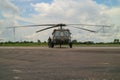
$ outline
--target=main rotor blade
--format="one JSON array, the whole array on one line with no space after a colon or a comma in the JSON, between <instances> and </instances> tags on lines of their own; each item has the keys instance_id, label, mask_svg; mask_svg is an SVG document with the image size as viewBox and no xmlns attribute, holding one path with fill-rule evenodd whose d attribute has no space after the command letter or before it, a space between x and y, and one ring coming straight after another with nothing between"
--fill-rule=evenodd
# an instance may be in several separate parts
<instances>
[{"instance_id":1,"label":"main rotor blade","mask_svg":"<svg viewBox=\"0 0 120 80\"><path fill-rule=\"evenodd\" d=\"M60 27L58 26L51 26L53 27L49 27L36 31L36 33L49 29L57 27Z\"/></svg>"},{"instance_id":2,"label":"main rotor blade","mask_svg":"<svg viewBox=\"0 0 120 80\"><path fill-rule=\"evenodd\" d=\"M55 26L57 24L41 24L39 25L29 25L19 26L7 27L8 28L14 28L27 27L32 27L45 26Z\"/></svg>"},{"instance_id":3,"label":"main rotor blade","mask_svg":"<svg viewBox=\"0 0 120 80\"><path fill-rule=\"evenodd\" d=\"M100 25L88 24L66 24L69 25L76 25L87 26L96 26L107 27L112 27L109 25Z\"/></svg>"},{"instance_id":4,"label":"main rotor blade","mask_svg":"<svg viewBox=\"0 0 120 80\"><path fill-rule=\"evenodd\" d=\"M82 29L80 30L85 30L91 32L95 32L93 33L97 32L89 29L78 27L73 27L75 28Z\"/></svg>"},{"instance_id":5,"label":"main rotor blade","mask_svg":"<svg viewBox=\"0 0 120 80\"><path fill-rule=\"evenodd\" d=\"M32 27L45 26L66 26L66 24L61 24L63 23L59 24L45 24L33 25L29 25L19 26L7 27L8 28L15 28L28 27Z\"/></svg>"},{"instance_id":6,"label":"main rotor blade","mask_svg":"<svg viewBox=\"0 0 120 80\"><path fill-rule=\"evenodd\" d=\"M43 24L33 25L29 25L19 26L7 27L8 28L14 28L27 27L33 27L46 26L67 26L74 25L87 26L95 26L108 27L112 27L108 25L99 25L87 24L64 24L60 23L62 24Z\"/></svg>"}]
</instances>

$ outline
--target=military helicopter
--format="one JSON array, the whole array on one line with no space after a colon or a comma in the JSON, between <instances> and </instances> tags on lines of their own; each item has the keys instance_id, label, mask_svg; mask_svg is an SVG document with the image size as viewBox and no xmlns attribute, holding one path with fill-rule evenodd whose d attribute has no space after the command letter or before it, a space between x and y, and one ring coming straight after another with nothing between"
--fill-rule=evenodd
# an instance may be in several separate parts
<instances>
[{"instance_id":1,"label":"military helicopter","mask_svg":"<svg viewBox=\"0 0 120 80\"><path fill-rule=\"evenodd\" d=\"M61 24L54 24L40 25L35 25L38 26L52 26L50 27L49 27L36 31L37 33L42 31L57 27L60 27L58 29L54 29L52 35L52 37L49 37L48 40L48 46L51 48L55 47L53 46L57 44L58 45L59 44L61 48L61 45L65 44L69 44L69 47L72 48L71 34L70 30L68 29L64 29L63 27L69 26L70 28L70 25L75 25L88 26L98 26L109 27L106 25L95 25L81 24L65 24L59 23ZM88 31L90 32L94 32L94 33L98 31L96 31L84 28L79 27L75 27L71 26L74 28L75 28Z\"/></svg>"},{"instance_id":2,"label":"military helicopter","mask_svg":"<svg viewBox=\"0 0 120 80\"><path fill-rule=\"evenodd\" d=\"M57 28L59 29L54 29L52 35L52 37L49 37L48 40L48 44L49 48L52 48L56 45L60 45L61 48L61 45L65 44L69 44L69 47L72 48L71 33L69 29L62 28L65 27L70 26L68 27L73 26L71 27L75 28L87 31L91 32L95 32L94 33L98 31L96 31L84 28L79 27L75 27L72 25L76 25L79 26L77 25L82 26L100 26L104 28L105 27L111 27L107 25L97 25L83 24L65 24L61 23L59 24L48 24L34 25L19 26L11 27L8 28L13 28L14 30L14 34L15 32L15 28L24 27L31 27L46 26L51 26L37 31L36 32L36 33L46 30L53 28L59 27Z\"/></svg>"},{"instance_id":3,"label":"military helicopter","mask_svg":"<svg viewBox=\"0 0 120 80\"><path fill-rule=\"evenodd\" d=\"M61 27L60 28L56 29L53 30L52 37L49 37L48 40L48 46L51 48L53 48L55 44L59 44L61 48L62 43L63 44L69 44L70 48L72 48L71 34L70 30L68 29L63 29L62 27L67 25L63 24L56 24L58 25L54 25L54 26L43 29L42 29L38 31L36 31L37 33L45 30L57 27Z\"/></svg>"}]
</instances>

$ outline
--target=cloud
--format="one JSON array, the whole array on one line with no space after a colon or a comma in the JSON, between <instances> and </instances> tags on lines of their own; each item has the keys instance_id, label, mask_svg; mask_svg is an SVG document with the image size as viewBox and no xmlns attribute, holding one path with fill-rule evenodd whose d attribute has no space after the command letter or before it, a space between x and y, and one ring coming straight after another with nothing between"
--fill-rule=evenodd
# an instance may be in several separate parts
<instances>
[{"instance_id":1,"label":"cloud","mask_svg":"<svg viewBox=\"0 0 120 80\"><path fill-rule=\"evenodd\" d=\"M61 21L66 22L81 23L95 23L99 24L97 23L101 24L100 23L104 24L108 22L104 21L107 17L108 18L106 14L103 13L105 12L101 13L102 10L103 12L103 9L101 7L91 0L83 0L85 1L80 0L74 1L76 0L65 1L67 0L54 0L53 3L49 4L50 3L42 3L32 4L33 8L34 6L35 11L39 13L38 15L34 14L36 15L33 14L33 18L39 19L40 21L40 19L45 20L43 19L51 20L48 22L56 22L57 19L58 23Z\"/></svg>"},{"instance_id":2,"label":"cloud","mask_svg":"<svg viewBox=\"0 0 120 80\"><path fill-rule=\"evenodd\" d=\"M0 36L2 33L2 31L0 31Z\"/></svg>"},{"instance_id":3,"label":"cloud","mask_svg":"<svg viewBox=\"0 0 120 80\"><path fill-rule=\"evenodd\" d=\"M15 14L16 16L19 12L19 9L9 0L0 0L0 32L3 32L1 33L1 37L4 37L2 38L9 40L13 40L10 38L12 38L10 34L11 34L11 30L4 27L9 27L15 25L16 21L15 18Z\"/></svg>"},{"instance_id":4,"label":"cloud","mask_svg":"<svg viewBox=\"0 0 120 80\"><path fill-rule=\"evenodd\" d=\"M120 19L120 13L119 15L120 11L120 7L114 7L109 10L105 12L111 17L111 21L118 26L119 25L120 25L119 21Z\"/></svg>"},{"instance_id":5,"label":"cloud","mask_svg":"<svg viewBox=\"0 0 120 80\"><path fill-rule=\"evenodd\" d=\"M0 0L0 10L10 12L18 12L19 11L17 7L8 0Z\"/></svg>"},{"instance_id":6,"label":"cloud","mask_svg":"<svg viewBox=\"0 0 120 80\"><path fill-rule=\"evenodd\" d=\"M15 25L12 23L15 23L15 16L19 13L19 9L11 2L8 0L0 0L0 17L2 17L0 20L1 20L3 25L0 24L0 28L1 26L4 27L12 25Z\"/></svg>"},{"instance_id":7,"label":"cloud","mask_svg":"<svg viewBox=\"0 0 120 80\"><path fill-rule=\"evenodd\" d=\"M23 2L31 2L33 0L20 0Z\"/></svg>"}]
</instances>

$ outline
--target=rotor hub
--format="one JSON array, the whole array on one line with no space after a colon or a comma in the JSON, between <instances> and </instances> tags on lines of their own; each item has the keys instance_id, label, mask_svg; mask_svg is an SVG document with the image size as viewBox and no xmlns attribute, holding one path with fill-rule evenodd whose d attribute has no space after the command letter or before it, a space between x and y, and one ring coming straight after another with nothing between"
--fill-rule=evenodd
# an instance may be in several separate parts
<instances>
[{"instance_id":1,"label":"rotor hub","mask_svg":"<svg viewBox=\"0 0 120 80\"><path fill-rule=\"evenodd\" d=\"M60 23L62 24L58 24L55 26L66 26L66 24L64 24Z\"/></svg>"}]
</instances>

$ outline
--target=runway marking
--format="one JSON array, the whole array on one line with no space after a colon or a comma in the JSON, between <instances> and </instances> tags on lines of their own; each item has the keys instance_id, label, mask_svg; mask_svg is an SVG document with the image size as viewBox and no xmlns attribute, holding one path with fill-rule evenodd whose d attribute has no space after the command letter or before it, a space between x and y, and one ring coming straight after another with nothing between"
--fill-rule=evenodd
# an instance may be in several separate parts
<instances>
[{"instance_id":1,"label":"runway marking","mask_svg":"<svg viewBox=\"0 0 120 80\"><path fill-rule=\"evenodd\" d=\"M17 69L16 69L11 70L15 73L22 73L22 71ZM13 79L17 80L21 78L19 76L15 76L14 75Z\"/></svg>"},{"instance_id":2,"label":"runway marking","mask_svg":"<svg viewBox=\"0 0 120 80\"><path fill-rule=\"evenodd\" d=\"M108 65L110 63L104 63L102 64Z\"/></svg>"},{"instance_id":3,"label":"runway marking","mask_svg":"<svg viewBox=\"0 0 120 80\"><path fill-rule=\"evenodd\" d=\"M22 71L17 69L13 69L12 71L16 73L22 73Z\"/></svg>"},{"instance_id":4,"label":"runway marking","mask_svg":"<svg viewBox=\"0 0 120 80\"><path fill-rule=\"evenodd\" d=\"M16 76L12 77L16 80L20 79L20 77Z\"/></svg>"}]
</instances>

